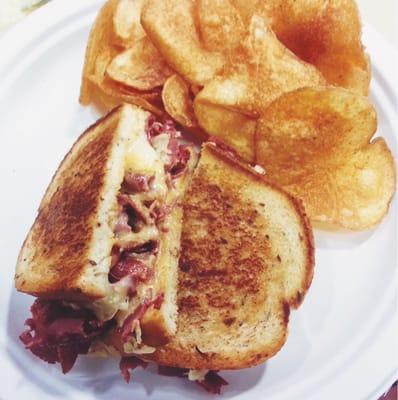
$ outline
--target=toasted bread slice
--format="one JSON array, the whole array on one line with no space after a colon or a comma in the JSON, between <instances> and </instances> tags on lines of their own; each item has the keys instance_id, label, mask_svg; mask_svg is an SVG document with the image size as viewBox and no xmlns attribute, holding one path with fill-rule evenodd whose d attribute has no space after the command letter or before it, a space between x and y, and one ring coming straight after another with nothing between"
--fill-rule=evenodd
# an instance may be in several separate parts
<instances>
[{"instance_id":1,"label":"toasted bread slice","mask_svg":"<svg viewBox=\"0 0 398 400\"><path fill-rule=\"evenodd\" d=\"M67 300L94 300L105 296L108 288L109 257L113 239L113 233L108 224L108 216L111 209L115 207L116 197L123 178L125 143L131 134L130 126L135 123L133 111L125 106L115 110L86 130L73 146L60 165L49 186L40 205L38 215L24 243L18 259L16 271L16 286L17 290L37 296Z\"/></svg>"},{"instance_id":2,"label":"toasted bread slice","mask_svg":"<svg viewBox=\"0 0 398 400\"><path fill-rule=\"evenodd\" d=\"M367 98L340 88L305 88L285 94L270 105L263 113L257 125L256 140L256 162L264 167L268 178L303 200L309 216L313 222L324 228L341 228L357 230L370 228L380 222L388 210L395 188L396 181L394 159L383 138L371 139L377 130L377 121L376 112Z\"/></svg>"},{"instance_id":3,"label":"toasted bread slice","mask_svg":"<svg viewBox=\"0 0 398 400\"><path fill-rule=\"evenodd\" d=\"M182 218L181 198L190 175L186 173L174 179L170 188L167 184L162 150L152 147L147 131L149 113L130 105L125 105L118 108L88 129L76 142L59 167L42 201L37 218L22 247L17 264L15 281L17 290L43 298L77 302L82 307L91 309L102 322L115 318L118 327L125 329L124 322L139 306L158 296L163 301L157 306L149 306L141 320L142 339L145 344L154 345L165 342L175 333L177 316L176 299L178 255ZM116 232L116 227L122 215L120 196L128 197L145 209L141 213L158 213L145 208L155 203L163 213L162 222L152 219L145 224L137 219L138 214L125 212L124 216L136 220L134 227L124 226L124 231ZM147 191L136 194L125 194L126 171L136 174L147 175L152 183ZM114 279L113 268L123 269L128 268L123 260L133 260L145 273L138 285L130 276L134 269ZM115 248L121 264L113 264ZM188 169L192 170L195 157L191 156ZM153 244L157 250L147 250L145 246ZM133 296L130 291L132 286L137 293ZM134 245L138 250L129 249ZM162 140L163 146L169 143Z\"/></svg>"},{"instance_id":4,"label":"toasted bread slice","mask_svg":"<svg viewBox=\"0 0 398 400\"><path fill-rule=\"evenodd\" d=\"M286 340L290 307L299 307L311 283L314 264L314 254L312 230L300 202L267 182L264 177L213 144L204 144L199 163L184 200L184 220L181 243L181 253L179 265L178 314L178 332L171 342L147 357L162 365L204 370L235 369L253 366L262 362L277 353Z\"/></svg>"}]
</instances>

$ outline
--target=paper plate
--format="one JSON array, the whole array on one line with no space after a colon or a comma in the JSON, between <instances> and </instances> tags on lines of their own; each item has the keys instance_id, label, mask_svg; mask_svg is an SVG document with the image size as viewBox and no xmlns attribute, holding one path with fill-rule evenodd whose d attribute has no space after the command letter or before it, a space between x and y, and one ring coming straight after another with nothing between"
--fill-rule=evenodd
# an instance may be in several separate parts
<instances>
[{"instance_id":1,"label":"paper plate","mask_svg":"<svg viewBox=\"0 0 398 400\"><path fill-rule=\"evenodd\" d=\"M93 108L82 108L78 102L79 86L85 47L90 27L102 1L79 1L56 0L34 13L0 39L0 167L1 201L0 214L1 228L0 331L1 399L142 399L163 400L206 399L210 396L196 385L177 378L159 377L153 369L134 371L133 383L126 385L118 374L117 361L81 357L72 372L64 377L58 366L46 365L26 351L18 339L33 298L15 292L13 285L14 268L19 249L30 226L34 220L39 202L57 166L76 138L98 116ZM230 383L219 398L260 399L274 400L279 399L376 399L396 377L397 365L396 330L397 212L395 200L387 217L374 231L357 234L332 234L316 232L316 269L313 283L302 307L291 315L289 339L280 353L265 364L248 370L221 373ZM379 127L377 134L384 136L393 152L397 155L397 143L394 105L396 101L394 53L373 30L366 28L364 41L372 58L373 70L371 97L378 111Z\"/></svg>"}]
</instances>

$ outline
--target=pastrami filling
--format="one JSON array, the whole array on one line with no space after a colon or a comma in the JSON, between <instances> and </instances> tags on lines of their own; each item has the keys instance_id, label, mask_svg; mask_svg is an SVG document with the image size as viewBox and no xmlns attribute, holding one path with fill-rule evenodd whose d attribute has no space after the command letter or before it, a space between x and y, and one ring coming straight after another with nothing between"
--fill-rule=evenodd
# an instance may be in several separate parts
<instances>
[{"instance_id":1,"label":"pastrami filling","mask_svg":"<svg viewBox=\"0 0 398 400\"><path fill-rule=\"evenodd\" d=\"M20 335L20 339L28 350L41 359L52 364L58 362L61 364L63 373L67 373L73 366L79 354L87 354L92 342L99 338L106 332L114 326L114 321L99 322L93 313L86 309L78 307L72 307L64 305L61 301L38 299L35 300L31 308L32 317L26 320L25 324L29 328Z\"/></svg>"}]
</instances>

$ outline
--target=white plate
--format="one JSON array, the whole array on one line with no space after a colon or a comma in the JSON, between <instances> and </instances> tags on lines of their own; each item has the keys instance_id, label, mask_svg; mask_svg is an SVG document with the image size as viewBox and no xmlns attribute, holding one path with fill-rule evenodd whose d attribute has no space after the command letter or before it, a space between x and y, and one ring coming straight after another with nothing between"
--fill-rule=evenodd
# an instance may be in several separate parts
<instances>
[{"instance_id":1,"label":"white plate","mask_svg":"<svg viewBox=\"0 0 398 400\"><path fill-rule=\"evenodd\" d=\"M18 339L32 298L15 292L13 285L14 264L21 244L34 218L40 199L57 166L75 139L97 116L92 108L82 108L78 102L81 69L89 28L102 1L94 0L79 2L57 0L36 12L6 34L0 41L0 172L1 196L0 219L1 223L0 336L0 357L1 373L0 398L5 399L154 399L207 399L208 395L195 385L176 378L159 377L152 371L136 371L132 384L126 385L119 376L116 362L81 358L71 373L64 377L57 366L49 366L25 351ZM376 399L395 378L397 365L395 333L396 323L396 295L397 239L396 206L395 201L387 218L373 231L360 234L317 234L317 264L313 284L303 306L291 316L289 340L279 354L264 365L246 371L222 373L230 383L221 397L247 399ZM379 114L379 134L385 136L395 155L398 142L393 134L394 118L394 54L376 32L366 28L364 40L372 57L374 71L371 95Z\"/></svg>"}]
</instances>

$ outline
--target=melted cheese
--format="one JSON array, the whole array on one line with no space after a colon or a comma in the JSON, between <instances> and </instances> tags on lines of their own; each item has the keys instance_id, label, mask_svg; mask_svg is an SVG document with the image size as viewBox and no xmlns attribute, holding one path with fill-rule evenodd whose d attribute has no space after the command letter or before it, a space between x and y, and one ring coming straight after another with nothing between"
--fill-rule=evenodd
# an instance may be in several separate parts
<instances>
[{"instance_id":1,"label":"melted cheese","mask_svg":"<svg viewBox=\"0 0 398 400\"><path fill-rule=\"evenodd\" d=\"M96 301L87 306L96 314L99 319L104 321L109 320L115 316L118 311L123 310L127 310L129 306L128 290L131 284L129 276L122 279L118 282L109 286L109 291L108 295L104 298Z\"/></svg>"},{"instance_id":2,"label":"melted cheese","mask_svg":"<svg viewBox=\"0 0 398 400\"><path fill-rule=\"evenodd\" d=\"M155 150L149 143L144 132L143 132L134 137L130 142L127 152L126 151L125 166L126 170L130 170L136 173L141 173L150 175L156 173L160 169L164 169L159 160L159 157Z\"/></svg>"},{"instance_id":3,"label":"melted cheese","mask_svg":"<svg viewBox=\"0 0 398 400\"><path fill-rule=\"evenodd\" d=\"M166 181L165 165L171 161L168 149L169 136L165 134L158 135L153 140L153 147L148 141L145 131L133 132L132 138L128 142L128 146L125 156L125 173L142 174L153 178L150 191L133 195L135 201L143 205L145 201L160 199L167 204L171 204L182 195L183 180L187 177L176 180L174 188L168 188ZM137 288L137 295L131 298L128 292L131 285L130 277L126 277L117 282L109 285L109 291L106 297L91 304L90 307L101 320L108 320L114 317L118 326L122 326L124 321L136 308L140 303L140 299L154 295L153 282L141 283ZM159 239L159 229L154 225L142 226L139 232L130 232L115 238L115 244L122 248L129 242L137 242L137 244L143 244L149 241ZM135 334L124 346L125 353L146 354L156 351L153 347L142 345L141 340L141 331L138 323L135 329ZM196 154L192 154L187 169L192 172L193 166L197 160ZM200 371L191 371L191 377L202 376ZM149 264L153 265L156 261L152 260Z\"/></svg>"},{"instance_id":4,"label":"melted cheese","mask_svg":"<svg viewBox=\"0 0 398 400\"><path fill-rule=\"evenodd\" d=\"M170 162L170 155L168 149L169 139L169 135L165 133L163 133L153 138L153 146L161 160L164 166Z\"/></svg>"},{"instance_id":5,"label":"melted cheese","mask_svg":"<svg viewBox=\"0 0 398 400\"><path fill-rule=\"evenodd\" d=\"M138 232L129 232L122 235L115 242L119 247L123 248L127 247L128 243L134 242L138 245L144 244L148 242L153 240L157 240L159 236L159 232L157 227L153 226L145 226Z\"/></svg>"},{"instance_id":6,"label":"melted cheese","mask_svg":"<svg viewBox=\"0 0 398 400\"><path fill-rule=\"evenodd\" d=\"M149 354L155 352L156 348L142 344L141 331L140 323L136 323L134 331L135 336L132 336L128 342L123 344L123 349L124 353L129 354L133 353L136 354Z\"/></svg>"},{"instance_id":7,"label":"melted cheese","mask_svg":"<svg viewBox=\"0 0 398 400\"><path fill-rule=\"evenodd\" d=\"M109 358L110 356L115 357L120 357L120 352L119 352L112 346L107 345L101 341L96 341L91 345L89 349L88 354L96 357L100 357Z\"/></svg>"},{"instance_id":8,"label":"melted cheese","mask_svg":"<svg viewBox=\"0 0 398 400\"><path fill-rule=\"evenodd\" d=\"M152 187L152 190L159 195L163 196L167 194L166 176L164 170L164 164L158 150L157 152L149 143L145 132L141 132L135 136L135 138L131 140L125 158L125 171L130 171L134 173L142 174L155 177Z\"/></svg>"},{"instance_id":9,"label":"melted cheese","mask_svg":"<svg viewBox=\"0 0 398 400\"><path fill-rule=\"evenodd\" d=\"M188 379L191 381L202 381L204 380L206 375L209 371L207 370L198 370L190 369L188 373Z\"/></svg>"}]
</instances>

